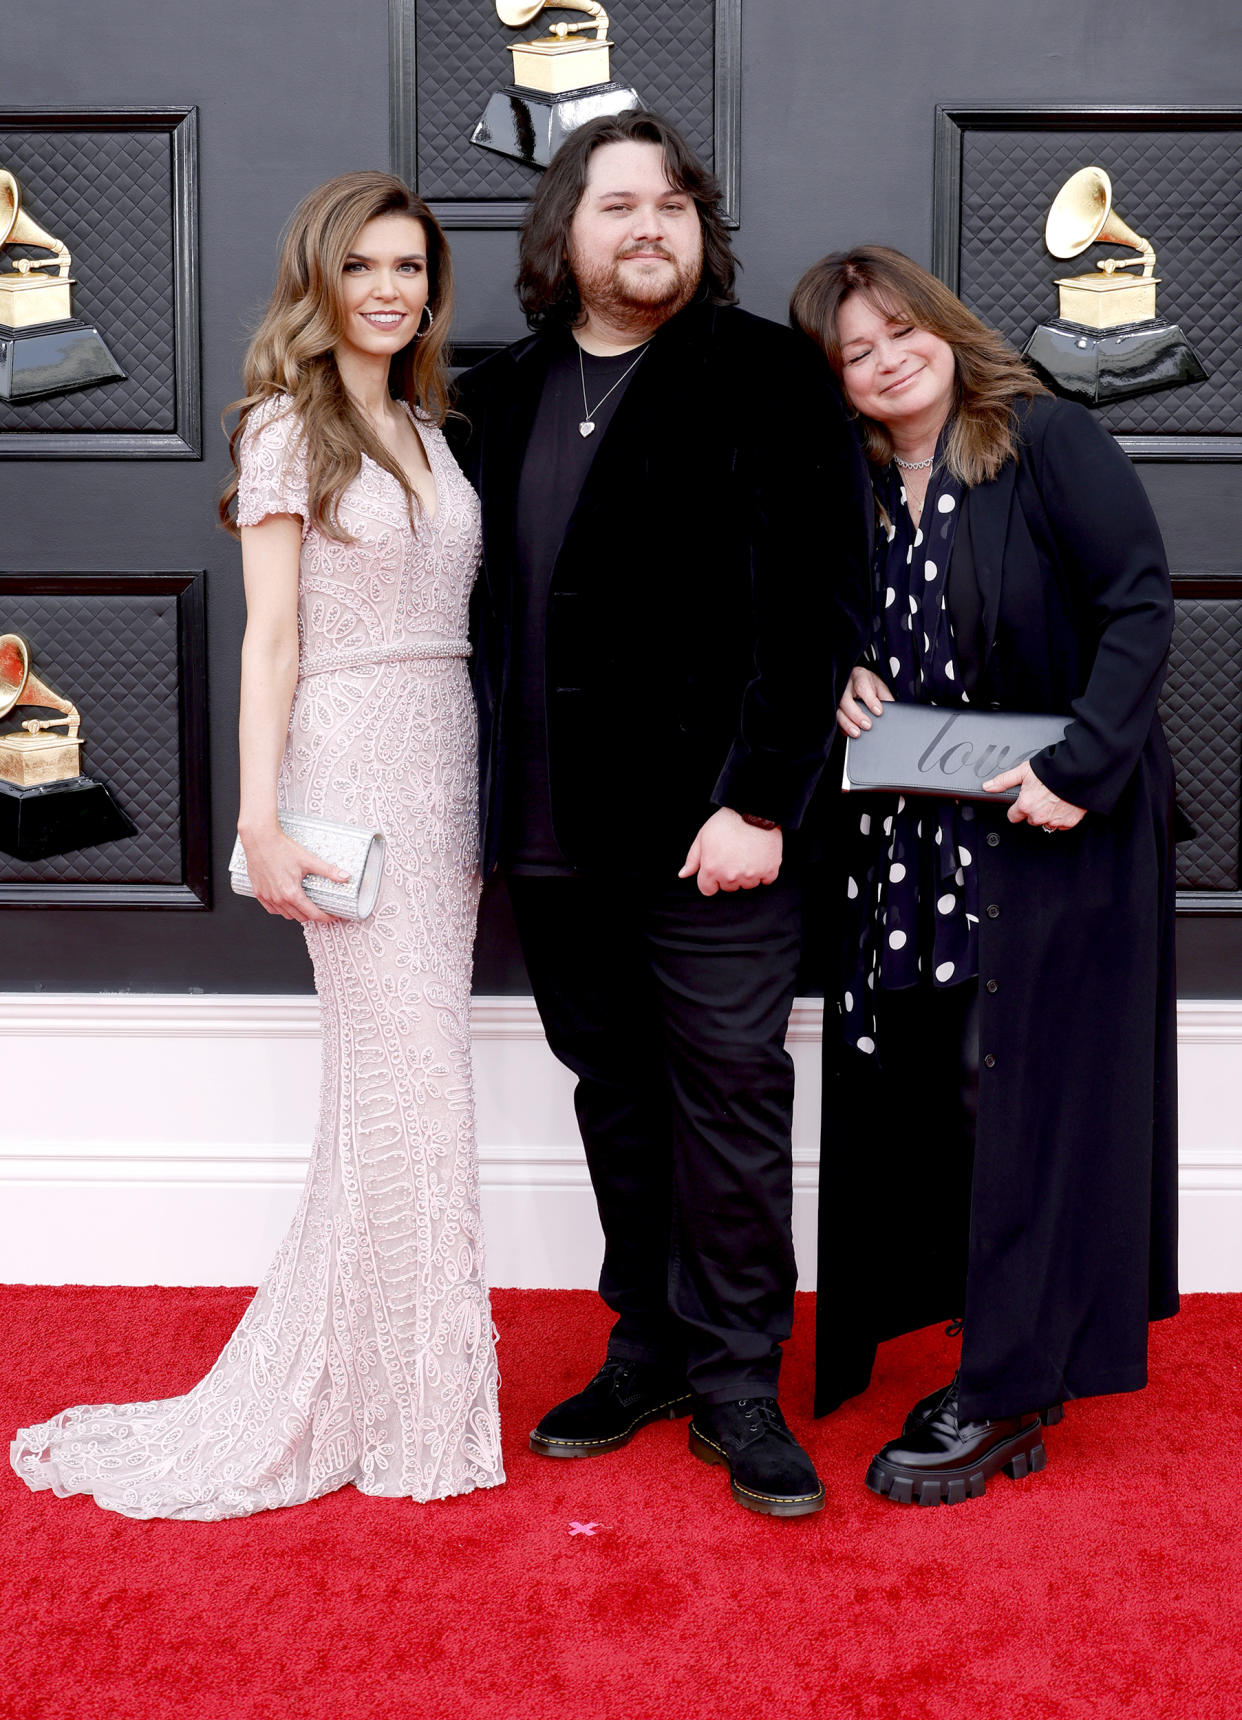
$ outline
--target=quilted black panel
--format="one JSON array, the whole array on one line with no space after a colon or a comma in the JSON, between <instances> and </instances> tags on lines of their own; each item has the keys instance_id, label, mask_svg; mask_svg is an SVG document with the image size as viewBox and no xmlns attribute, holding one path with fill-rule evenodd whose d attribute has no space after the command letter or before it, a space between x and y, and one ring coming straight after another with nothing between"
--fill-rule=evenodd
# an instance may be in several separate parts
<instances>
[{"instance_id":1,"label":"quilted black panel","mask_svg":"<svg viewBox=\"0 0 1242 1720\"><path fill-rule=\"evenodd\" d=\"M469 137L492 92L513 80L510 44L547 33L547 26L559 19L582 22L583 14L549 7L533 25L517 31L501 24L491 4L477 6L467 20L459 0L419 0L416 25L417 181L420 194L428 200L524 200L531 195L540 172L468 143ZM664 0L620 0L609 8L613 79L635 88L642 101L677 124L702 160L713 161L715 0L682 0L673 8Z\"/></svg>"},{"instance_id":2,"label":"quilted black panel","mask_svg":"<svg viewBox=\"0 0 1242 1720\"><path fill-rule=\"evenodd\" d=\"M1178 884L1188 890L1238 890L1242 883L1242 598L1178 598L1175 631L1162 712L1177 773L1178 799L1199 834L1178 847Z\"/></svg>"},{"instance_id":3,"label":"quilted black panel","mask_svg":"<svg viewBox=\"0 0 1242 1720\"><path fill-rule=\"evenodd\" d=\"M1094 247L1067 263L1052 258L1043 245L1044 223L1053 198L1073 171L1094 163L1110 173L1117 210L1130 227L1150 241L1157 253L1157 311L1181 328L1210 376L1206 382L1126 401L1099 410L1100 420L1115 434L1237 435L1242 425L1242 202L1242 133L1218 130L994 130L967 128L963 134L959 293L972 309L1021 348L1036 324L1057 315L1056 276L1085 272L1106 254L1134 255L1123 247Z\"/></svg>"},{"instance_id":4,"label":"quilted black panel","mask_svg":"<svg viewBox=\"0 0 1242 1720\"><path fill-rule=\"evenodd\" d=\"M96 327L127 378L46 400L14 406L0 400L0 430L90 431L171 433L175 431L175 355L171 140L167 133L108 131L4 131L0 132L0 166L13 173L21 189L23 207L43 228L66 243L72 256L73 313ZM50 253L10 246L4 256L47 261Z\"/></svg>"},{"instance_id":5,"label":"quilted black panel","mask_svg":"<svg viewBox=\"0 0 1242 1720\"><path fill-rule=\"evenodd\" d=\"M0 882L180 883L183 876L181 833L178 618L175 594L6 596L0 600L0 630L21 632L31 641L34 672L51 688L74 701L82 715L83 772L105 782L138 829L134 837L38 862L18 862L0 853ZM7 731L28 713L20 709L0 723Z\"/></svg>"}]
</instances>

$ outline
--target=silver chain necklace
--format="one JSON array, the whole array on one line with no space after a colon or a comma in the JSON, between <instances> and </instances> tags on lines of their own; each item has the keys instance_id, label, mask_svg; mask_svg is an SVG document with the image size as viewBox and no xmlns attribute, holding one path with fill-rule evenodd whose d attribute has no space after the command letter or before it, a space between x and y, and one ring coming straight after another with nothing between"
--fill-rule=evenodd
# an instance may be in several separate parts
<instances>
[{"instance_id":1,"label":"silver chain necklace","mask_svg":"<svg viewBox=\"0 0 1242 1720\"><path fill-rule=\"evenodd\" d=\"M927 469L932 466L935 460L935 455L921 461L911 462L903 460L894 454L894 462L902 471L915 471Z\"/></svg>"},{"instance_id":2,"label":"silver chain necklace","mask_svg":"<svg viewBox=\"0 0 1242 1720\"><path fill-rule=\"evenodd\" d=\"M585 375L582 345L578 345L584 416L578 427L582 438L589 437L595 430L594 412L597 412L609 397L625 380L644 356L646 349L645 342L637 356L597 403L593 410L588 404L585 383Z\"/></svg>"}]
</instances>

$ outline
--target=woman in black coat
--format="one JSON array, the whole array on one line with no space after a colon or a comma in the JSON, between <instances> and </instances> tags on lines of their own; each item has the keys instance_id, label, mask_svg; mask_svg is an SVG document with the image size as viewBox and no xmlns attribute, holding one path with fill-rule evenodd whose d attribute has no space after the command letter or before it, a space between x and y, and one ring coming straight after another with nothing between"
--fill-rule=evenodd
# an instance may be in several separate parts
<instances>
[{"instance_id":1,"label":"woman in black coat","mask_svg":"<svg viewBox=\"0 0 1242 1720\"><path fill-rule=\"evenodd\" d=\"M1044 1465L1043 1427L1061 1419L1062 1400L1144 1386L1147 1322L1177 1311L1173 773L1157 713L1174 609L1158 524L1126 456L1084 408L1050 397L1011 350L936 279L896 251L868 246L815 264L795 289L793 320L825 349L863 432L877 501L873 641L839 706L839 726L852 737L880 720L887 699L1068 715L1065 739L984 786L1020 790L1015 803L852 795L842 801L846 950L837 1010L826 1008L816 1413L825 1414L868 1385L878 1342L946 1317L964 1322L959 1375L913 1408L902 1432L872 1460L867 1486L898 1502L951 1503L980 1494L994 1472L1019 1476Z\"/></svg>"}]
</instances>

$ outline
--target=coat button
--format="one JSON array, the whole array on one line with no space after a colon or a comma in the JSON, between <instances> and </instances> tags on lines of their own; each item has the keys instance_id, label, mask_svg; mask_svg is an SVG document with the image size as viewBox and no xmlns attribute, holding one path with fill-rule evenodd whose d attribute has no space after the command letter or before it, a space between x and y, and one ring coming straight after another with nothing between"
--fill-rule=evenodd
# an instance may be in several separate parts
<instances>
[{"instance_id":1,"label":"coat button","mask_svg":"<svg viewBox=\"0 0 1242 1720\"><path fill-rule=\"evenodd\" d=\"M991 1069L995 1067L996 1059L994 1055L990 1054L985 1054L983 1061L986 1068Z\"/></svg>"},{"instance_id":2,"label":"coat button","mask_svg":"<svg viewBox=\"0 0 1242 1720\"><path fill-rule=\"evenodd\" d=\"M994 979L989 979L986 983L986 990L991 994L995 994L998 990L998 982Z\"/></svg>"},{"instance_id":3,"label":"coat button","mask_svg":"<svg viewBox=\"0 0 1242 1720\"><path fill-rule=\"evenodd\" d=\"M1000 845L1000 837L998 833L994 832L990 832L987 836L987 845L994 848Z\"/></svg>"},{"instance_id":4,"label":"coat button","mask_svg":"<svg viewBox=\"0 0 1242 1720\"><path fill-rule=\"evenodd\" d=\"M986 910L987 916L991 919L995 919L999 917L1000 913L1000 907L996 904L989 904Z\"/></svg>"}]
</instances>

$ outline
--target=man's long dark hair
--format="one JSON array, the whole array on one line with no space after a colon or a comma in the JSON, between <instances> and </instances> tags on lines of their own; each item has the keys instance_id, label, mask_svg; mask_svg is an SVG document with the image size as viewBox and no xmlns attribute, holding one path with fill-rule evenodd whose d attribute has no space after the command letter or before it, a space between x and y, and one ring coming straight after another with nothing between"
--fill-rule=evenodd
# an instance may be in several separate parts
<instances>
[{"instance_id":1,"label":"man's long dark hair","mask_svg":"<svg viewBox=\"0 0 1242 1720\"><path fill-rule=\"evenodd\" d=\"M703 271L695 301L726 305L737 302L733 285L737 266L720 209L722 194L716 178L702 165L678 131L658 115L641 109L593 120L573 131L555 154L536 191L522 229L517 291L530 328L571 327L581 319L582 306L568 257L570 224L585 191L590 156L600 146L620 142L652 143L661 148L665 174L671 187L690 196L696 205L703 236Z\"/></svg>"}]
</instances>

